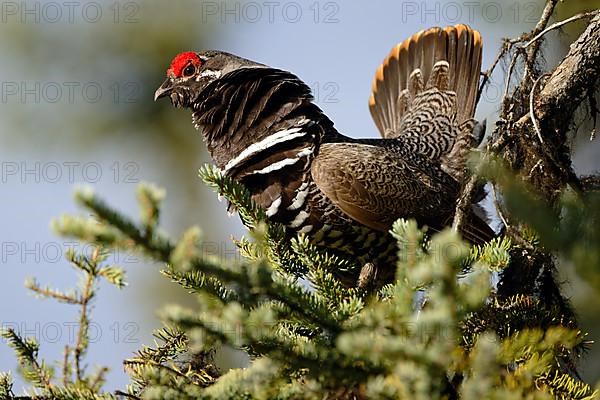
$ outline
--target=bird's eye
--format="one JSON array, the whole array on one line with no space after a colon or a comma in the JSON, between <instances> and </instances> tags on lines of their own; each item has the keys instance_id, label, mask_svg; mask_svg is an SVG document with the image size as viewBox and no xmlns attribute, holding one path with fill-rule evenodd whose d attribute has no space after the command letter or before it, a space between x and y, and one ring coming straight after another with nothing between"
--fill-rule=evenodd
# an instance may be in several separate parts
<instances>
[{"instance_id":1,"label":"bird's eye","mask_svg":"<svg viewBox=\"0 0 600 400\"><path fill-rule=\"evenodd\" d=\"M194 75L196 71L196 69L194 65L192 64L188 64L183 71L183 76L186 77L190 77Z\"/></svg>"}]
</instances>

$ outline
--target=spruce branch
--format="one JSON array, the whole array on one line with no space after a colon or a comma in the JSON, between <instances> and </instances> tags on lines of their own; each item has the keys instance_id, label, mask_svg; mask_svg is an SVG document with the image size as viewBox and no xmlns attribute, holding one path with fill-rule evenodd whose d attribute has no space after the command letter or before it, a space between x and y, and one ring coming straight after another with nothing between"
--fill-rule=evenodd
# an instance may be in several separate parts
<instances>
[{"instance_id":1,"label":"spruce branch","mask_svg":"<svg viewBox=\"0 0 600 400\"><path fill-rule=\"evenodd\" d=\"M79 306L79 324L76 334L76 342L74 346L65 345L61 368L62 372L61 385L53 381L54 370L46 366L45 360L38 360L39 343L33 338L23 338L15 331L10 329L3 332L3 336L14 349L21 368L22 373L26 380L35 386L40 391L34 391L31 396L11 397L7 398L47 399L110 399L114 398L111 394L101 393L108 367L101 367L91 374L86 374L83 365L83 358L88 350L89 342L88 332L90 321L90 305L95 296L98 279L105 279L119 288L125 285L124 272L118 267L102 265L109 254L96 245L90 254L78 254L70 248L66 253L66 258L76 270L83 274L83 280L79 290L71 290L65 293L59 290L41 286L36 280L28 280L25 285L33 292L41 297L54 299L60 302ZM106 237L101 235L96 238L103 242Z\"/></svg>"},{"instance_id":2,"label":"spruce branch","mask_svg":"<svg viewBox=\"0 0 600 400\"><path fill-rule=\"evenodd\" d=\"M489 294L489 272L505 269L512 261L512 245L508 239L498 239L480 247L466 248L456 233L446 231L430 237L412 221L397 220L392 233L400 243L396 282L383 288L377 297L365 298L363 292L343 290L328 272L346 262L316 248L301 236L292 241L290 248L298 262L308 271L307 277L314 285L309 291L268 256L276 244L269 240L269 227L259 221L253 233L254 242L243 239L239 242L249 256L245 261L230 263L211 257L202 257L200 231L191 229L176 244L158 230L138 243L126 233L142 230L138 225L108 207L96 208L102 202L91 197L87 203L94 214L119 216L102 222L116 231L114 246L125 240L144 248L146 254L162 256L159 260L168 263L163 273L198 296L201 311L176 307L167 308L162 316L172 327L158 333L160 341L155 348L144 348L124 364L135 382L127 396L154 398L169 396L211 398L212 393L241 394L253 398L263 392L298 395L298 387L310 384L317 394L325 392L350 398L364 398L368 395L396 397L421 391L426 394L459 392L464 380L466 393L477 393L482 387L469 389L470 379L449 380L447 372L468 377L477 365L492 365L499 370L515 363L520 367L510 374L528 374L529 378L513 377L491 383L493 392L518 381L520 390L534 391L537 381L546 392L566 387L577 393L589 393L589 387L576 380L564 385L566 372L552 367L558 359L569 362L583 342L573 323L563 318L560 309L548 310L538 299L522 297L484 301ZM268 381L277 386L277 390L268 383L258 387L244 380L237 369L223 375L215 373L207 359L194 366L187 354L207 354L218 344L227 344L244 350L259 362L271 362L276 371ZM541 344L525 353L512 352L481 364L468 355L491 330L502 340L515 341L518 333ZM553 327L567 327L569 334L551 345L543 332ZM412 309L415 292L427 287L427 300L424 308L417 313ZM233 336L223 327L240 326ZM72 232L60 221L56 224L64 232ZM455 250L449 255L442 250L449 248ZM455 277L465 275L459 283ZM399 380L405 384L394 385Z\"/></svg>"},{"instance_id":3,"label":"spruce branch","mask_svg":"<svg viewBox=\"0 0 600 400\"><path fill-rule=\"evenodd\" d=\"M206 164L199 172L200 177L221 196L225 195L233 208L239 212L240 217L246 226L252 229L256 227L259 222L265 221L266 217L264 210L253 202L247 189L242 186L223 174L216 166Z\"/></svg>"},{"instance_id":4,"label":"spruce branch","mask_svg":"<svg viewBox=\"0 0 600 400\"><path fill-rule=\"evenodd\" d=\"M52 393L54 386L51 381L52 377L52 370L42 361L38 361L39 343L33 338L23 338L14 330L9 328L2 331L2 337L7 340L9 345L13 348L17 356L23 376L30 382L40 389L44 389L48 393Z\"/></svg>"},{"instance_id":5,"label":"spruce branch","mask_svg":"<svg viewBox=\"0 0 600 400\"><path fill-rule=\"evenodd\" d=\"M234 269L230 267L224 267L216 260L210 257L201 257L196 253L179 251L175 253L176 247L163 233L156 232L150 237L143 235L140 228L132 221L114 210L92 193L78 191L76 197L82 204L113 229L118 229L117 237L111 245L118 246L120 240L131 240L147 254L165 263L171 263L175 266L183 265L183 260L190 270L197 271L217 279L223 284L241 285L252 290L243 292L249 294L244 301L249 305L256 304L261 296L266 296L283 304L292 311L311 323L315 323L332 332L339 331L339 324L330 314L325 304L321 302L312 294L295 284L294 279L289 279L274 273L266 261L259 262L254 265L241 264ZM73 224L74 219L67 217L55 221L54 225L56 230L63 235L74 236L82 239L89 236L80 230L81 223ZM188 256L181 259L183 253ZM308 309L304 304L311 304Z\"/></svg>"}]
</instances>

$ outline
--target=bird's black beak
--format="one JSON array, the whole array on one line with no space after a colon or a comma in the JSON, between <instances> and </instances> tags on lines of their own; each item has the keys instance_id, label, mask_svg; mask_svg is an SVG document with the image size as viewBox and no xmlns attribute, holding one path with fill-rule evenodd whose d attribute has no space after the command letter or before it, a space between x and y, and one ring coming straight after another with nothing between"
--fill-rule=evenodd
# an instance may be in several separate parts
<instances>
[{"instance_id":1,"label":"bird's black beak","mask_svg":"<svg viewBox=\"0 0 600 400\"><path fill-rule=\"evenodd\" d=\"M171 78L167 78L163 84L155 91L154 100L155 101L163 97L169 96L171 92L173 89L173 82Z\"/></svg>"}]
</instances>

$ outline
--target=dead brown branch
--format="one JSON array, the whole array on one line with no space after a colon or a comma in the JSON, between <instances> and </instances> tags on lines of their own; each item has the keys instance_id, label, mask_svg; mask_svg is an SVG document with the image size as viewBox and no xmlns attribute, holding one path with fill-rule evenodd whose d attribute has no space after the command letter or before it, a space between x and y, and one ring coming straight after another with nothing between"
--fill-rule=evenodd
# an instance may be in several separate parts
<instances>
[{"instance_id":1,"label":"dead brown branch","mask_svg":"<svg viewBox=\"0 0 600 400\"><path fill-rule=\"evenodd\" d=\"M568 142L568 132L574 120L574 114L583 101L592 97L600 76L600 12L596 11L579 14L548 26L558 0L548 0L540 19L533 30L513 39L505 39L499 52L489 69L483 73L482 83L479 90L480 96L494 70L501 60L512 54L508 70L500 115L486 149L488 153L501 156L511 169L552 204L566 184L578 191L582 190L579 181L571 167L570 150ZM550 72L542 74L534 70L543 37L550 31L582 18L592 18L585 30L571 46L570 50L561 62ZM453 229L459 228L470 205L478 178L476 172L466 183L457 203ZM524 57L525 68L513 90L509 91L514 68L519 57Z\"/></svg>"}]
</instances>

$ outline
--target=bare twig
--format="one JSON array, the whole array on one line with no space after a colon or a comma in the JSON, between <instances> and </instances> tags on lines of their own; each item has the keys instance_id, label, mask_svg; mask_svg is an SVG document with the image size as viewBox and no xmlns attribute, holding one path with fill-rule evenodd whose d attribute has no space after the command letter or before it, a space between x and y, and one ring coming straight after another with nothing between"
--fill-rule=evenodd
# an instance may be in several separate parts
<instances>
[{"instance_id":1,"label":"bare twig","mask_svg":"<svg viewBox=\"0 0 600 400\"><path fill-rule=\"evenodd\" d=\"M487 84L489 79L496 67L499 62L505 55L509 51L512 46L508 39L504 39L502 46L491 66L484 72L482 72L483 78L479 87L476 101L476 105L479 101L481 96L484 89Z\"/></svg>"},{"instance_id":2,"label":"bare twig","mask_svg":"<svg viewBox=\"0 0 600 400\"><path fill-rule=\"evenodd\" d=\"M558 0L549 0L546 4L543 11L540 19L533 30L528 34L528 38L537 36L541 32L545 29L553 12ZM527 81L530 77L532 69L530 67L534 65L541 42L537 39L527 50L527 55L525 69L523 75L523 81Z\"/></svg>"},{"instance_id":3,"label":"bare twig","mask_svg":"<svg viewBox=\"0 0 600 400\"><path fill-rule=\"evenodd\" d=\"M504 227L508 227L508 222L504 214L503 209L499 201L499 198L497 194L497 188L495 183L493 184L492 185L492 194L494 205L498 214L498 215L504 226Z\"/></svg>"},{"instance_id":4,"label":"bare twig","mask_svg":"<svg viewBox=\"0 0 600 400\"><path fill-rule=\"evenodd\" d=\"M482 73L483 77L478 92L476 103L478 103L484 89L488 82L490 77L498 64L513 47L528 40L527 46L517 46L518 51L527 48L533 42L537 42L538 38L535 41L530 38L536 38L540 33L544 31L552 14L558 0L549 0L546 4L541 17L536 26L531 32L524 33L518 37L510 39L508 38L503 39L503 43L491 66L484 72ZM526 58L526 65L524 75L527 79L529 74L529 66L534 60L538 50L539 44L529 49ZM508 69L510 70L507 77L508 82L512 74L512 69L514 65ZM508 83L504 91L507 93ZM511 65L517 62L511 61Z\"/></svg>"},{"instance_id":5,"label":"bare twig","mask_svg":"<svg viewBox=\"0 0 600 400\"><path fill-rule=\"evenodd\" d=\"M66 387L70 382L69 361L69 359L70 349L68 345L65 345L64 352L62 373L63 385Z\"/></svg>"},{"instance_id":6,"label":"bare twig","mask_svg":"<svg viewBox=\"0 0 600 400\"><path fill-rule=\"evenodd\" d=\"M518 50L514 53L508 68L507 75L505 81L505 86L502 98L503 100L508 98L508 93L510 86L510 81L512 74L513 70L520 55L524 54L518 49L516 49Z\"/></svg>"},{"instance_id":7,"label":"bare twig","mask_svg":"<svg viewBox=\"0 0 600 400\"><path fill-rule=\"evenodd\" d=\"M579 38L571 47L568 53L559 65L552 73L542 89L538 101L538 106L540 110L537 117L546 119L561 126L567 125L570 121L563 116L570 117L579 106L600 77L600 70L598 66L600 62L600 14L597 14ZM560 108L561 112L557 113Z\"/></svg>"},{"instance_id":8,"label":"bare twig","mask_svg":"<svg viewBox=\"0 0 600 400\"><path fill-rule=\"evenodd\" d=\"M485 151L489 154L497 154L509 147L522 146L521 142L528 133L534 131L541 145L536 148L534 144L529 150L521 148L516 154L516 170L533 171L545 161L550 168L546 169L547 176L530 176L525 179L541 183L558 177L557 184L569 184L577 190L578 180L567 161L563 161L562 153L567 145L564 141L566 137L565 130L572 119L572 114L584 97L586 97L600 75L596 66L600 60L600 38L600 15L599 11L582 13L551 25L549 23L558 0L548 0L540 18L533 30L513 39L504 39L502 46L489 69L483 73L483 77L478 93L478 100L496 66L514 50L508 69L504 89L501 113L490 142ZM575 43L566 57L551 74L544 74L539 77L534 75L536 62L542 39L547 33L573 21L594 16L587 29ZM514 107L508 96L514 71L521 56L524 56L525 66L515 92L529 93L529 112L522 113L519 107ZM463 188L457 206L452 228L457 229L463 224L464 213L473 197L471 191L475 190L477 177L473 176ZM560 191L559 186L551 185L545 189L550 198ZM507 220L502 216L503 223L507 224ZM535 157L536 154L544 158Z\"/></svg>"},{"instance_id":9,"label":"bare twig","mask_svg":"<svg viewBox=\"0 0 600 400\"><path fill-rule=\"evenodd\" d=\"M541 144L545 144L540 130L539 123L536 118L534 110L534 104L535 92L539 83L543 78L548 76L550 74L544 74L537 78L533 85L533 86L530 92L529 101L529 111L530 119L532 123L534 129Z\"/></svg>"},{"instance_id":10,"label":"bare twig","mask_svg":"<svg viewBox=\"0 0 600 400\"><path fill-rule=\"evenodd\" d=\"M56 299L58 301L69 304L80 304L80 300L74 297L67 294L60 293L59 291L47 288L42 288L37 282L33 281L26 284L26 288L37 294L44 297Z\"/></svg>"},{"instance_id":11,"label":"bare twig","mask_svg":"<svg viewBox=\"0 0 600 400\"><path fill-rule=\"evenodd\" d=\"M94 378L90 383L90 387L94 389L95 390L100 390L101 386L105 379L105 375L109 372L109 368L107 367L102 367L96 374Z\"/></svg>"},{"instance_id":12,"label":"bare twig","mask_svg":"<svg viewBox=\"0 0 600 400\"><path fill-rule=\"evenodd\" d=\"M474 194L477 187L477 183L479 179L479 170L475 170L467 182L464 186L456 206L455 214L452 226L452 230L456 232L460 231L464 224L466 215L473 201Z\"/></svg>"},{"instance_id":13,"label":"bare twig","mask_svg":"<svg viewBox=\"0 0 600 400\"><path fill-rule=\"evenodd\" d=\"M528 42L522 48L527 48L534 42L538 40L542 37L547 33L553 30L561 27L567 24L581 19L588 18L595 16L600 11L596 10L595 11L579 13L571 17L553 24L546 28L535 36Z\"/></svg>"},{"instance_id":14,"label":"bare twig","mask_svg":"<svg viewBox=\"0 0 600 400\"><path fill-rule=\"evenodd\" d=\"M589 90L591 91L588 91L588 101L590 109L590 112L592 116L592 125L593 123L592 129L590 133L590 141L594 140L596 135L596 131L597 117L600 111L599 111L597 102L595 98L595 94L593 90Z\"/></svg>"},{"instance_id":15,"label":"bare twig","mask_svg":"<svg viewBox=\"0 0 600 400\"><path fill-rule=\"evenodd\" d=\"M81 359L87 348L87 338L89 326L88 306L94 295L93 287L96 276L91 273L86 271L85 279L81 296L81 308L79 322L79 327L74 352L74 358L76 377L78 382L83 379L83 371L81 367ZM90 262L90 266L95 271L95 266L100 256L100 250L97 246L93 251Z\"/></svg>"},{"instance_id":16,"label":"bare twig","mask_svg":"<svg viewBox=\"0 0 600 400\"><path fill-rule=\"evenodd\" d=\"M131 394L118 390L116 392L115 390L115 395L132 399L140 400L141 398L141 397Z\"/></svg>"},{"instance_id":17,"label":"bare twig","mask_svg":"<svg viewBox=\"0 0 600 400\"><path fill-rule=\"evenodd\" d=\"M483 91L495 69L500 61L505 57L515 45L524 41L530 35L526 33L516 38L504 38L502 45L499 51L491 65L487 70L481 73L483 77L479 87L477 96L476 105L479 101Z\"/></svg>"},{"instance_id":18,"label":"bare twig","mask_svg":"<svg viewBox=\"0 0 600 400\"><path fill-rule=\"evenodd\" d=\"M540 32L544 30L547 25L549 20L553 13L555 7L559 0L549 0L546 4L542 13L540 19L531 33L532 35L536 35Z\"/></svg>"}]
</instances>

